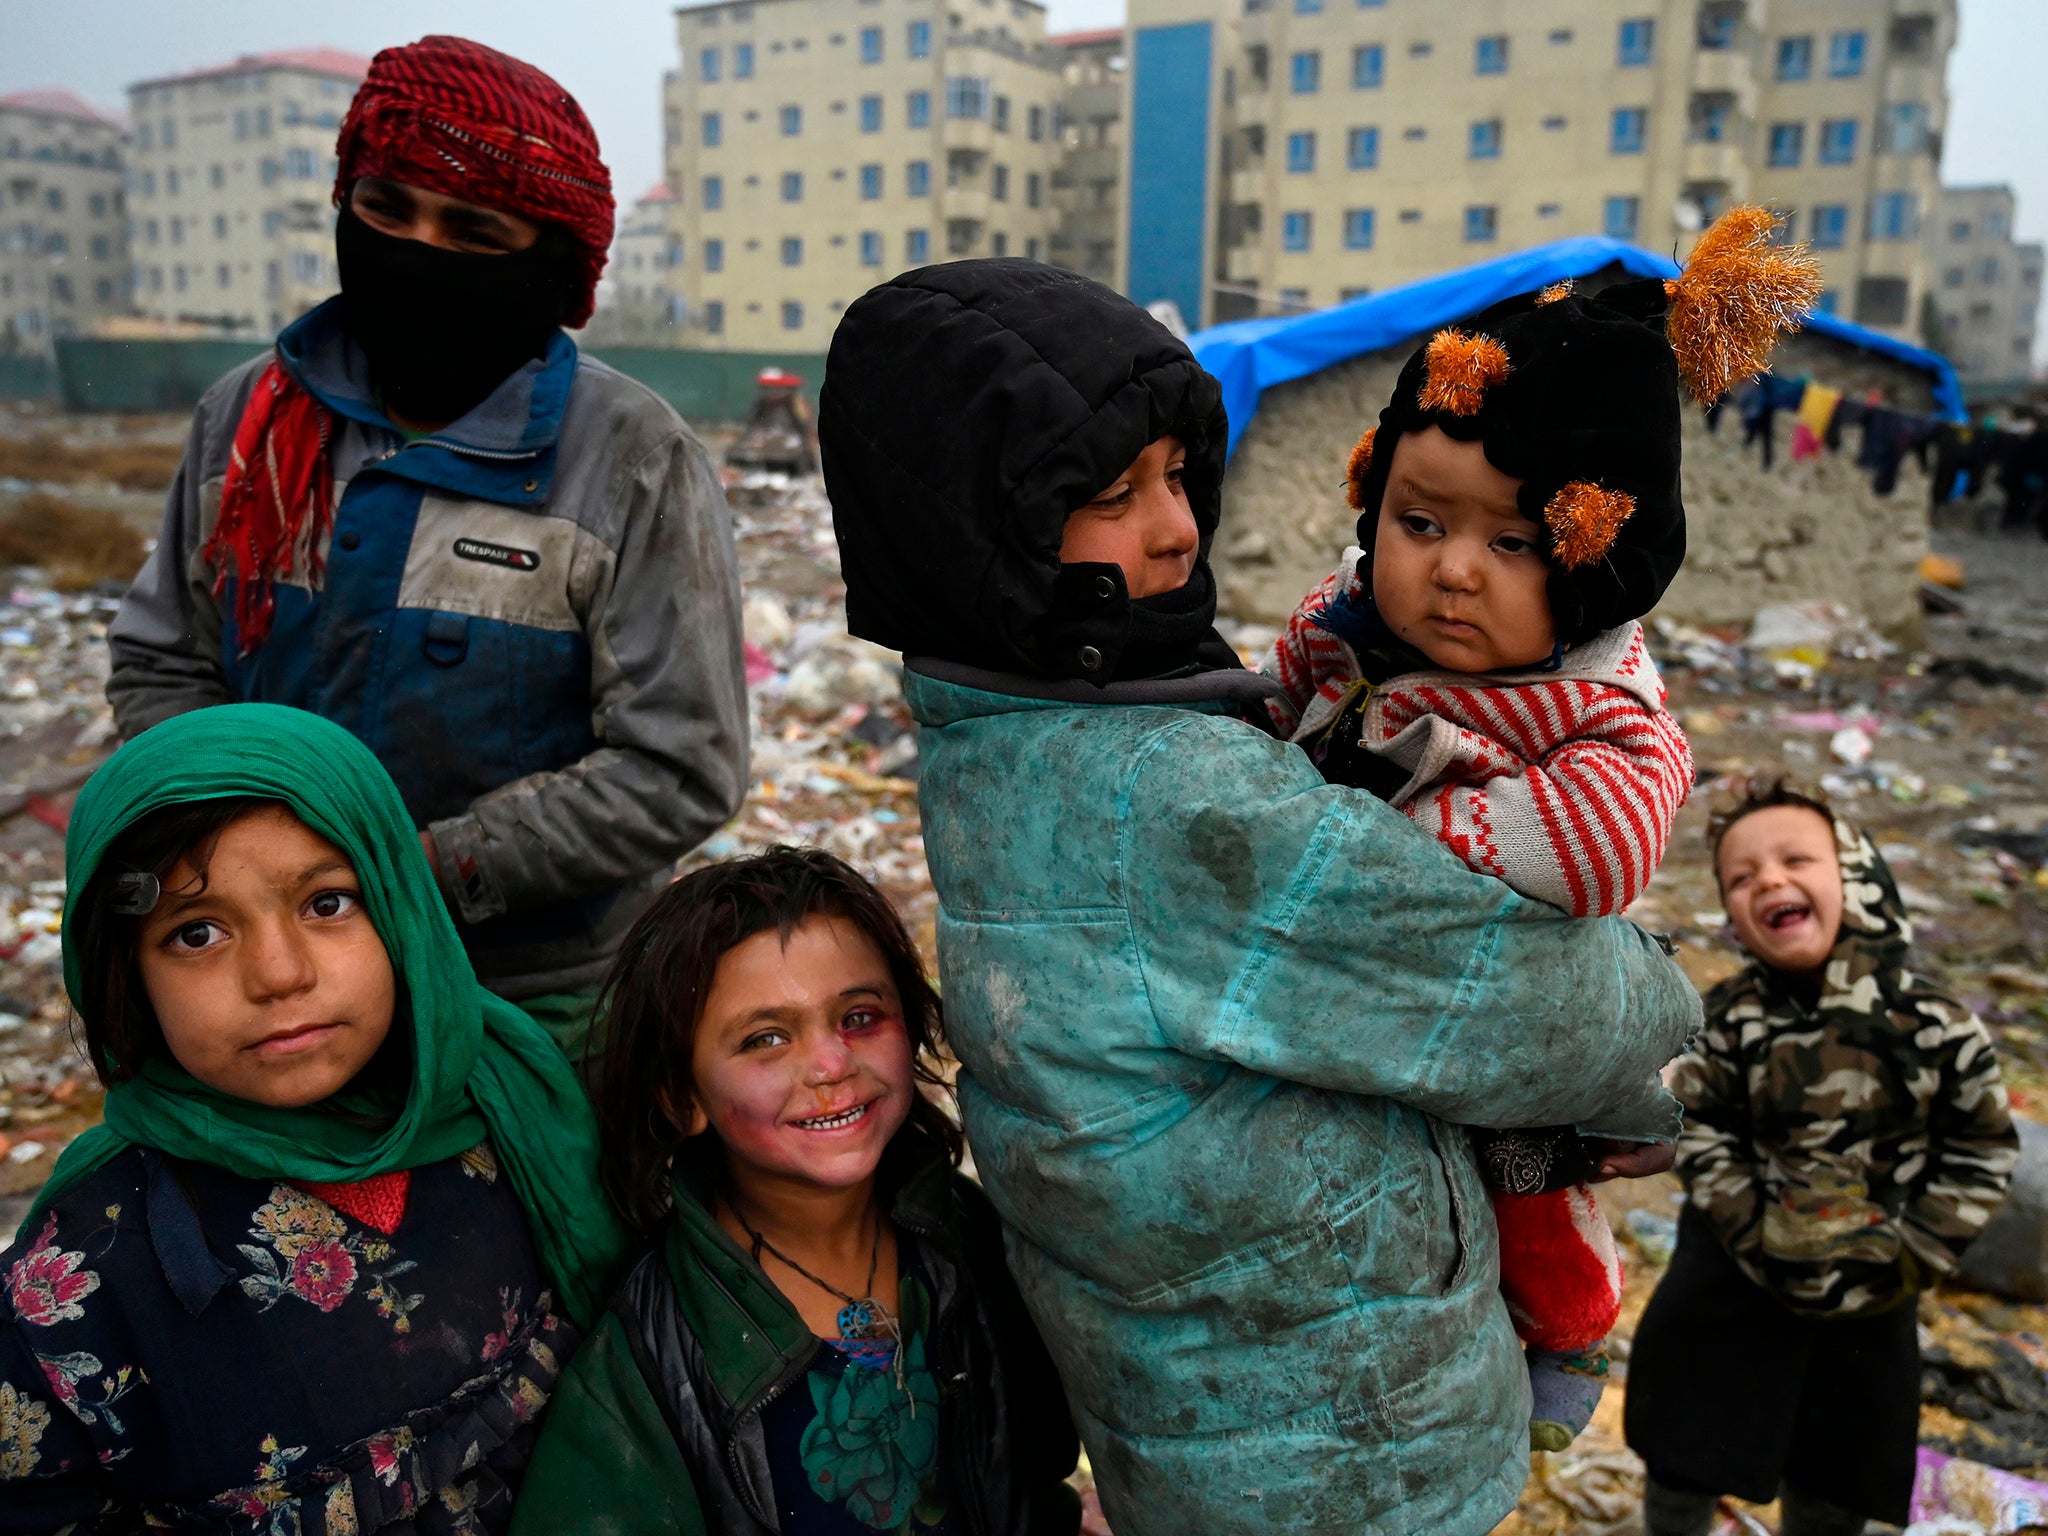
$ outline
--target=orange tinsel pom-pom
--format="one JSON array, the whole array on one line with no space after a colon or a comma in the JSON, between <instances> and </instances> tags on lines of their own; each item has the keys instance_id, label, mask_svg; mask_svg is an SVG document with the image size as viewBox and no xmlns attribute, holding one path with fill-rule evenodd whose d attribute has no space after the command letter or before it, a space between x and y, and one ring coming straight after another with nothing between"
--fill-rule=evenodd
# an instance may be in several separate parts
<instances>
[{"instance_id":1,"label":"orange tinsel pom-pom","mask_svg":"<svg viewBox=\"0 0 2048 1536\"><path fill-rule=\"evenodd\" d=\"M1511 367L1507 351L1496 339L1483 335L1471 335L1450 327L1434 335L1426 350L1427 379L1418 400L1425 411L1442 411L1461 416L1475 415L1481 407L1485 389L1506 379Z\"/></svg>"},{"instance_id":2,"label":"orange tinsel pom-pom","mask_svg":"<svg viewBox=\"0 0 2048 1536\"><path fill-rule=\"evenodd\" d=\"M1353 449L1347 465L1347 503L1353 510L1364 511L1364 483L1370 468L1377 431L1377 426L1366 430Z\"/></svg>"},{"instance_id":3,"label":"orange tinsel pom-pom","mask_svg":"<svg viewBox=\"0 0 2048 1536\"><path fill-rule=\"evenodd\" d=\"M1819 266L1805 246L1771 244L1778 216L1762 206L1742 205L1729 209L1700 237L1679 277L1664 284L1670 303L1665 327L1685 383L1694 400L1707 405L1720 398L1733 384L1761 372L1780 333L1797 329L1818 299L1823 285Z\"/></svg>"},{"instance_id":4,"label":"orange tinsel pom-pom","mask_svg":"<svg viewBox=\"0 0 2048 1536\"><path fill-rule=\"evenodd\" d=\"M1544 520L1552 536L1551 557L1565 570L1575 570L1602 560L1611 549L1623 524L1631 517L1637 506L1634 498L1626 492L1610 491L1588 481L1572 481L1560 489L1545 507Z\"/></svg>"},{"instance_id":5,"label":"orange tinsel pom-pom","mask_svg":"<svg viewBox=\"0 0 2048 1536\"><path fill-rule=\"evenodd\" d=\"M1568 297L1574 292L1575 284L1573 279L1567 278L1543 288L1538 294L1536 302L1540 306L1546 306Z\"/></svg>"}]
</instances>

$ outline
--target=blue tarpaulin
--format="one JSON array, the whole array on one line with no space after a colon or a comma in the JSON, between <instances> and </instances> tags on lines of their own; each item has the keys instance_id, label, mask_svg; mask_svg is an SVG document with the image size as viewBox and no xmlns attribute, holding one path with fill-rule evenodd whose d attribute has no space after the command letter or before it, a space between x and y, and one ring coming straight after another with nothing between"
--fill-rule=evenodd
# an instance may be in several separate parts
<instances>
[{"instance_id":1,"label":"blue tarpaulin","mask_svg":"<svg viewBox=\"0 0 2048 1536\"><path fill-rule=\"evenodd\" d=\"M1229 420L1229 446L1233 452L1267 388L1322 371L1343 361L1410 341L1431 330L1519 294L1616 265L1637 276L1666 278L1678 275L1678 265L1669 258L1611 238L1588 235L1547 244L1304 315L1235 322L1205 329L1189 339L1196 357L1221 383ZM1967 420L1959 385L1950 363L1938 354L1817 311L1807 318L1806 329L1907 363L1932 374L1935 408L1949 420Z\"/></svg>"}]
</instances>

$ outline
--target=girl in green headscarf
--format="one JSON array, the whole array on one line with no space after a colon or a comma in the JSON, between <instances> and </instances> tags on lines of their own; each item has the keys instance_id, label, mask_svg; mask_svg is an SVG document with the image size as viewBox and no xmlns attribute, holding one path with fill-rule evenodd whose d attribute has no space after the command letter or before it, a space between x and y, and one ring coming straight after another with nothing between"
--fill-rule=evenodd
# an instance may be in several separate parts
<instances>
[{"instance_id":1,"label":"girl in green headscarf","mask_svg":"<svg viewBox=\"0 0 2048 1536\"><path fill-rule=\"evenodd\" d=\"M265 1533L500 1531L563 1355L601 1309L625 1250L597 1186L595 1125L569 1064L535 1022L477 986L395 786L370 752L339 726L294 709L239 703L176 717L129 743L87 783L67 840L66 979L95 1069L106 1084L105 1124L72 1143L0 1268L0 1533L157 1525Z\"/></svg>"}]
</instances>

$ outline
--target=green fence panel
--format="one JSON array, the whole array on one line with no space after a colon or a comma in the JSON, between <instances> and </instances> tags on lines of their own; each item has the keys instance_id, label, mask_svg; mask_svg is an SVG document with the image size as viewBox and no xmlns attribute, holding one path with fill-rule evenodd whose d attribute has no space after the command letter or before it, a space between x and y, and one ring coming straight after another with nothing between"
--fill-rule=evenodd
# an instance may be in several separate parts
<instances>
[{"instance_id":1,"label":"green fence panel","mask_svg":"<svg viewBox=\"0 0 2048 1536\"><path fill-rule=\"evenodd\" d=\"M743 419L756 393L755 376L765 368L778 368L801 376L805 392L815 406L826 359L821 354L694 351L675 349L617 347L594 351L593 355L649 387L688 420L699 422L731 422Z\"/></svg>"},{"instance_id":2,"label":"green fence panel","mask_svg":"<svg viewBox=\"0 0 2048 1536\"><path fill-rule=\"evenodd\" d=\"M47 400L57 396L57 373L54 363L48 358L0 354L0 399L19 400Z\"/></svg>"},{"instance_id":3,"label":"green fence panel","mask_svg":"<svg viewBox=\"0 0 2048 1536\"><path fill-rule=\"evenodd\" d=\"M210 385L238 365L270 348L266 341L63 338L56 345L63 403L70 409L92 411L169 411L191 408Z\"/></svg>"},{"instance_id":4,"label":"green fence panel","mask_svg":"<svg viewBox=\"0 0 2048 1536\"><path fill-rule=\"evenodd\" d=\"M41 394L59 393L70 409L94 411L162 411L189 409L215 380L268 347L254 342L224 340L63 338L57 342L57 366L41 382ZM772 367L799 374L813 403L823 376L824 356L804 353L717 352L624 347L595 350L591 354L653 389L686 418L707 423L742 420L755 394L757 373ZM31 393L29 375L18 389L7 366L16 360L0 358L0 396Z\"/></svg>"}]
</instances>

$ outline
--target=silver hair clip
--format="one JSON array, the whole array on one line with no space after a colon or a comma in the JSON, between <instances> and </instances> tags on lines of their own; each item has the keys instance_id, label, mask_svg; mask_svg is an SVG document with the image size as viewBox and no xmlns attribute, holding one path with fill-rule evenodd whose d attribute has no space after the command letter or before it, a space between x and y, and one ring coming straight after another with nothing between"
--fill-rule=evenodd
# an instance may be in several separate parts
<instances>
[{"instance_id":1,"label":"silver hair clip","mask_svg":"<svg viewBox=\"0 0 2048 1536\"><path fill-rule=\"evenodd\" d=\"M162 889L160 880L155 874L146 873L125 873L116 877L113 888L114 894L109 909L117 915L138 917L148 915L160 900Z\"/></svg>"}]
</instances>

